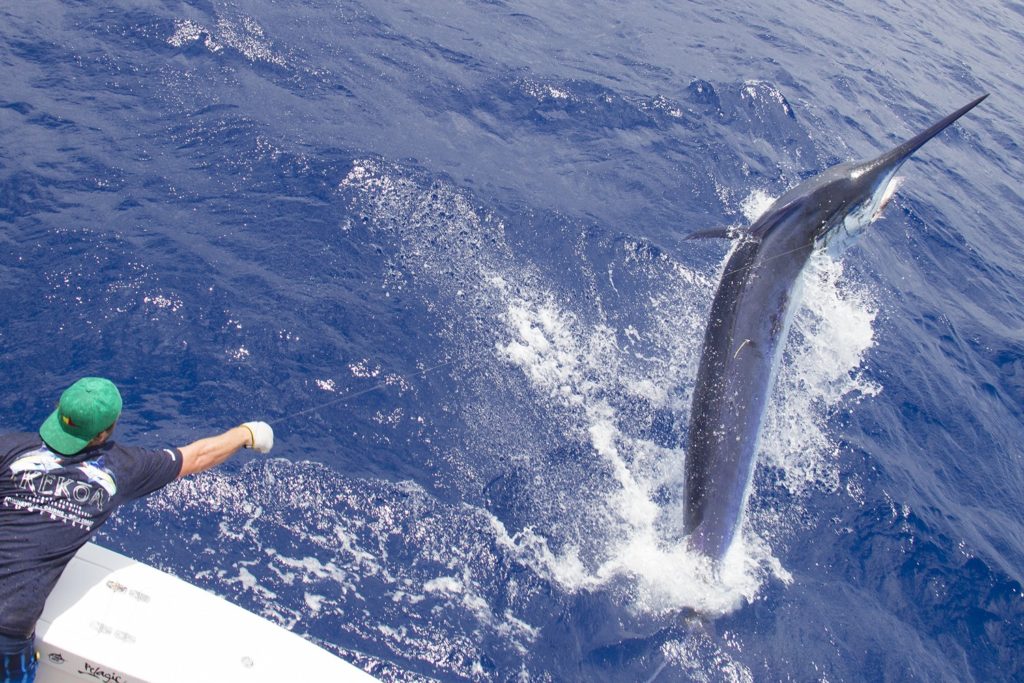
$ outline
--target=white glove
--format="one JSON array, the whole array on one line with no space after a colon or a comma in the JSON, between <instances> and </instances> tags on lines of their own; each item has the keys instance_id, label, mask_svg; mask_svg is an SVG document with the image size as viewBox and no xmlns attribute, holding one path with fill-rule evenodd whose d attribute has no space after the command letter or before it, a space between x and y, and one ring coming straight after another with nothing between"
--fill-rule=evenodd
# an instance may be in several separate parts
<instances>
[{"instance_id":1,"label":"white glove","mask_svg":"<svg viewBox=\"0 0 1024 683\"><path fill-rule=\"evenodd\" d=\"M244 423L242 426L249 430L252 438L251 448L260 453L267 453L272 449L274 442L274 435L272 427L267 422L257 421Z\"/></svg>"}]
</instances>

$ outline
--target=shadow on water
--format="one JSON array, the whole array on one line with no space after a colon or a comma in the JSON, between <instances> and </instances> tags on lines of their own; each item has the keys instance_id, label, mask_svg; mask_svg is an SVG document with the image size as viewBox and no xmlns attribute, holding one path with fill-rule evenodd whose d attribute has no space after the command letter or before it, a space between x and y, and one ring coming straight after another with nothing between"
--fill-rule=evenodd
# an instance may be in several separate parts
<instances>
[{"instance_id":1,"label":"shadow on water","mask_svg":"<svg viewBox=\"0 0 1024 683\"><path fill-rule=\"evenodd\" d=\"M685 652L695 653L703 642L716 639L714 622L689 609L656 618L640 617L625 608L606 591L584 591L568 602L562 614L542 629L537 648L548 651L546 658L560 664L558 675L565 680L609 681L672 681L679 671L666 674L666 667L680 662L674 654Z\"/></svg>"}]
</instances>

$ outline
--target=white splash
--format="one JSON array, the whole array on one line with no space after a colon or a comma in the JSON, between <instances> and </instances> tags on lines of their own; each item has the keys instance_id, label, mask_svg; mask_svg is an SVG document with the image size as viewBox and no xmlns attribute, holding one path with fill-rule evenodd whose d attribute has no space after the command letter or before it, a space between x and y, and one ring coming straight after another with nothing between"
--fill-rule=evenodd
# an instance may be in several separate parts
<instances>
[{"instance_id":1,"label":"white splash","mask_svg":"<svg viewBox=\"0 0 1024 683\"><path fill-rule=\"evenodd\" d=\"M795 316L786 351L787 358L780 369L765 421L761 443L761 465L781 469L783 485L793 494L806 493L811 486L833 491L839 489L838 448L830 436L829 421L832 409L880 392L881 386L862 377L858 370L875 342L873 324L877 310L869 292L845 280L842 261L833 259L824 252L817 252L802 273L802 306Z\"/></svg>"},{"instance_id":2,"label":"white splash","mask_svg":"<svg viewBox=\"0 0 1024 683\"><path fill-rule=\"evenodd\" d=\"M669 386L651 392L652 378L637 381L630 371L625 354L612 341L616 335L602 323L586 329L573 314L561 308L547 295L536 302L510 297L505 320L511 339L498 350L529 378L539 398L573 416L568 425L600 456L611 481L602 496L605 507L585 513L566 511L581 518L590 517L586 530L601 529L598 536L574 538L556 554L534 532L506 539L507 545L536 561L534 566L569 590L617 585L624 578L631 584L632 608L644 612L663 612L687 607L706 613L723 613L754 597L764 577L764 567L771 557L767 546L754 537L730 556L718 575L702 555L690 553L677 538L666 536L662 530L665 517L675 515L655 502L659 487L680 485L684 453L626 433L624 419L605 396L624 393L650 398L668 396ZM553 492L570 501L575 491Z\"/></svg>"},{"instance_id":3,"label":"white splash","mask_svg":"<svg viewBox=\"0 0 1024 683\"><path fill-rule=\"evenodd\" d=\"M336 383L333 379L315 379L314 381L318 388L322 390L327 392L336 393L337 390Z\"/></svg>"},{"instance_id":4,"label":"white splash","mask_svg":"<svg viewBox=\"0 0 1024 683\"><path fill-rule=\"evenodd\" d=\"M772 196L764 190L758 189L751 192L740 204L740 209L748 223L752 223L767 211L777 198Z\"/></svg>"},{"instance_id":5,"label":"white splash","mask_svg":"<svg viewBox=\"0 0 1024 683\"><path fill-rule=\"evenodd\" d=\"M746 80L740 95L745 99L757 102L770 102L779 106L787 116L793 116L793 112L787 100L780 90L771 83L763 80Z\"/></svg>"},{"instance_id":6,"label":"white splash","mask_svg":"<svg viewBox=\"0 0 1024 683\"><path fill-rule=\"evenodd\" d=\"M249 349L243 345L235 349L229 349L225 351L229 359L235 361L242 361L250 357L251 353Z\"/></svg>"},{"instance_id":7,"label":"white splash","mask_svg":"<svg viewBox=\"0 0 1024 683\"><path fill-rule=\"evenodd\" d=\"M183 308L183 301L178 297L174 295L158 294L154 294L150 296L148 295L143 297L143 303L158 309L164 309L173 312L177 312Z\"/></svg>"},{"instance_id":8,"label":"white splash","mask_svg":"<svg viewBox=\"0 0 1024 683\"><path fill-rule=\"evenodd\" d=\"M638 428L626 406L640 402L649 412L670 411L684 422L715 276L694 271L663 254L656 255L628 241L607 268L611 283L635 280L633 290L643 292L629 312L642 320L620 326L598 299L591 307L565 291L510 248L501 222L475 208L471 200L443 182L425 188L371 160L357 161L338 189L355 195L359 210L372 217L372 230L394 233L402 280L457 293L449 302L430 300L443 311L453 349L491 339L491 348L467 349L474 357L466 363L491 378L474 398L473 414L465 417L479 435L469 434L469 448L518 464L532 483L522 504L535 523L510 529L497 517L492 524L499 544L567 591L601 588L617 591L636 612L659 613L687 608L721 614L755 598L766 578L792 581L769 547L778 537L765 515L749 519L718 573L700 555L688 553L678 533L684 452L679 447L666 447ZM836 486L835 446L828 435L825 414L854 393L869 394L875 389L855 374L871 341L873 312L868 299L842 280L841 264L825 262L809 271L805 304L795 318L796 337L778 382L787 400L773 402L762 442L767 466L782 468L793 491L805 493L804 481ZM496 376L504 386L518 376L530 389L516 398L549 423L543 428L566 443L579 444L582 463L569 463L541 450L549 441L518 433L514 405L488 410ZM738 207L751 222L772 203L773 198L757 189ZM510 443L513 453L493 446ZM467 467L459 459L452 459L452 467ZM478 474L464 470L469 482ZM581 256L580 269L591 267Z\"/></svg>"},{"instance_id":9,"label":"white splash","mask_svg":"<svg viewBox=\"0 0 1024 683\"><path fill-rule=\"evenodd\" d=\"M227 47L233 49L252 62L263 62L285 68L289 66L288 61L275 51L262 26L251 17L245 16L233 20L220 15L217 20L215 29L211 29L191 19L180 19L175 21L175 31L165 40L169 45L180 48L192 44L202 42L203 47L215 54L222 52Z\"/></svg>"}]
</instances>

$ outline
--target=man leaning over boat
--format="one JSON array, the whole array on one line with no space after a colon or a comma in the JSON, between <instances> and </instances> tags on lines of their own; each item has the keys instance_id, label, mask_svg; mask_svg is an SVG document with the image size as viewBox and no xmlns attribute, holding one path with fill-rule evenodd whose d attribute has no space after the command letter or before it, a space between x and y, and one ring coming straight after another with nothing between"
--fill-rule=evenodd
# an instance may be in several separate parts
<instances>
[{"instance_id":1,"label":"man leaning over boat","mask_svg":"<svg viewBox=\"0 0 1024 683\"><path fill-rule=\"evenodd\" d=\"M122 397L114 384L105 378L85 377L64 390L57 407L36 432L19 432L0 435L0 683L33 683L39 657L34 645L35 627L46 600L69 561L121 504L152 493L178 478L209 469L227 460L242 447L265 453L273 447L273 430L266 422L248 422L217 435L201 439L182 447L153 450L119 444L110 439L122 410Z\"/></svg>"}]
</instances>

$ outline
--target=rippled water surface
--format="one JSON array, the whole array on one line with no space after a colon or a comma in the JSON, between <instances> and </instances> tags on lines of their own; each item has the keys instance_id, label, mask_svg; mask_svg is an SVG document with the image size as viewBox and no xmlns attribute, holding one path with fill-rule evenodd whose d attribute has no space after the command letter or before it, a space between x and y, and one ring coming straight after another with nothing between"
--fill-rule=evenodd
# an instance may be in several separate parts
<instances>
[{"instance_id":1,"label":"rippled water surface","mask_svg":"<svg viewBox=\"0 0 1024 683\"><path fill-rule=\"evenodd\" d=\"M278 443L270 459L244 453L217 470L181 482L120 512L99 542L195 582L304 635L387 681L1010 680L1023 676L1024 312L1020 56L1024 9L1019 3L736 3L156 1L99 3L41 1L0 6L0 427L34 430L64 385L84 374L109 375L127 398L118 438L147 445L181 444L248 419L274 420ZM803 295L772 399L742 541L717 575L681 543L681 488L688 407L710 302L729 245L685 238L690 232L746 224L787 188L838 161L872 156L985 91L993 96L904 166L905 183L884 216L841 261L817 256L802 279Z\"/></svg>"}]
</instances>

